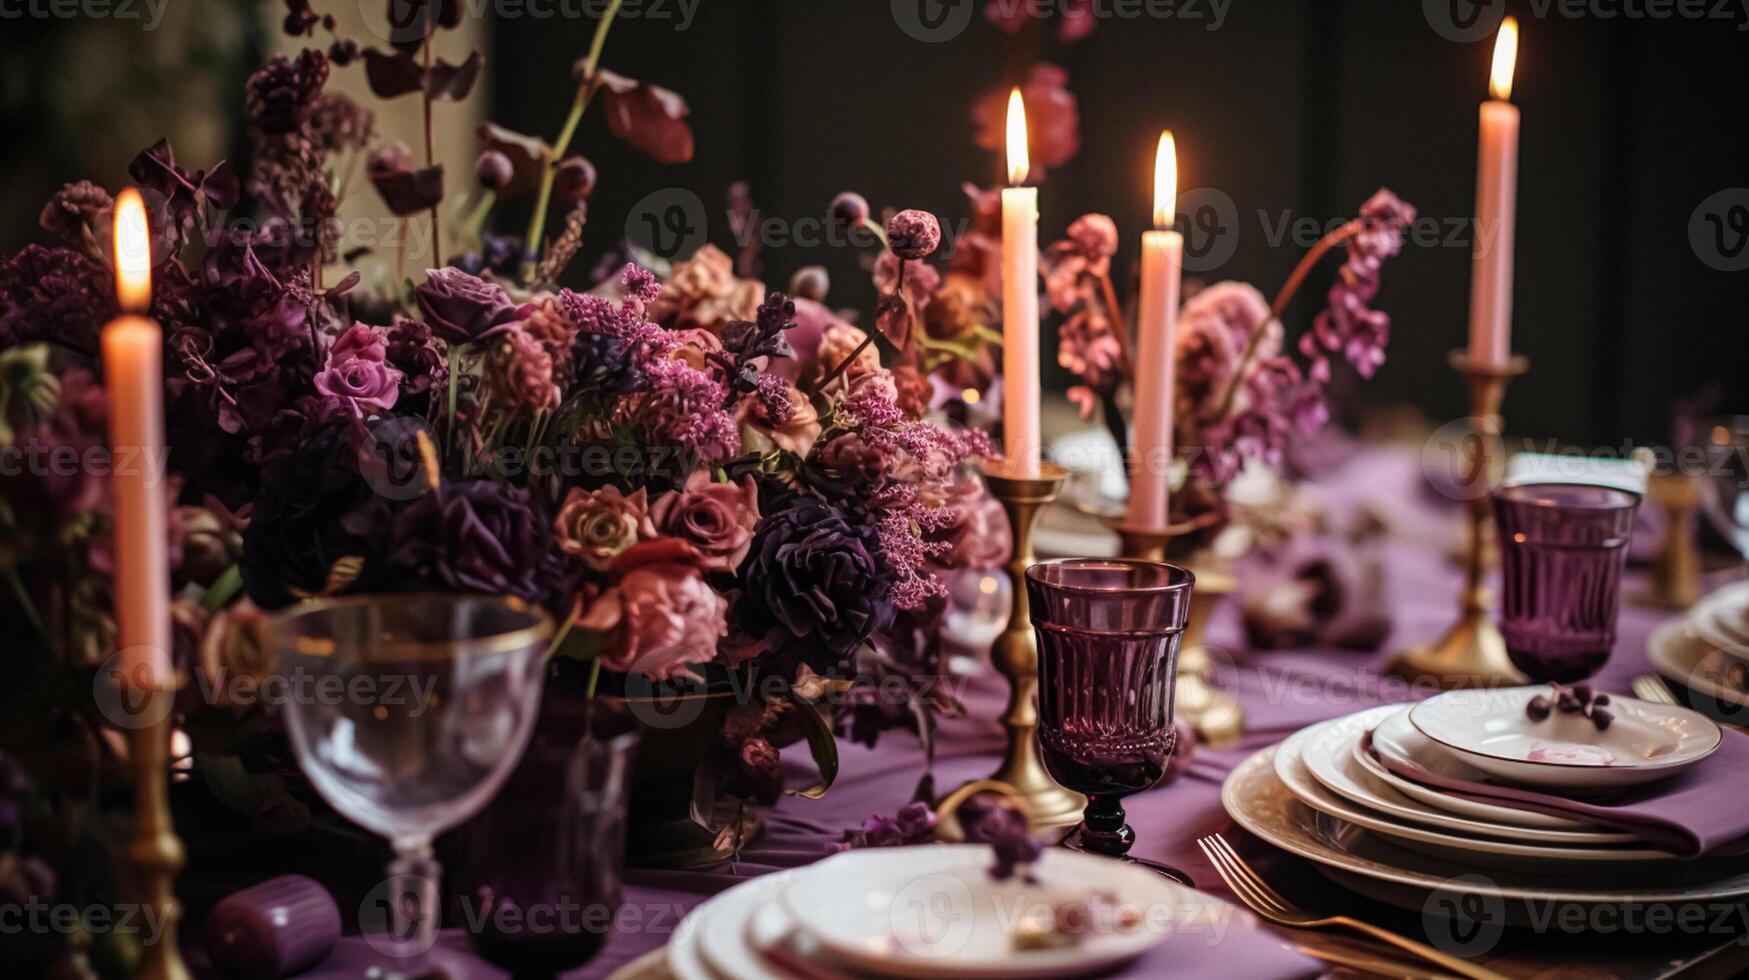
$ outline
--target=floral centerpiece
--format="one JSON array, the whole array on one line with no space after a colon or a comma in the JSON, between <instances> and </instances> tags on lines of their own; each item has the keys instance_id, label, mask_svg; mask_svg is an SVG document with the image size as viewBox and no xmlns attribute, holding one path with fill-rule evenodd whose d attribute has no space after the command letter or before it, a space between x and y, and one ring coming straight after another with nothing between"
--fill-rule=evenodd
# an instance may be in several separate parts
<instances>
[{"instance_id":1,"label":"floral centerpiece","mask_svg":"<svg viewBox=\"0 0 1749 980\"><path fill-rule=\"evenodd\" d=\"M189 168L164 141L141 152L129 172L152 206L155 290L150 315L163 325L169 459L156 461L172 523L181 749L213 789L263 827L302 826L312 799L292 777L271 715L224 680L262 670L252 626L264 612L334 595L434 590L516 596L550 609L561 625L550 652L559 684L626 704L729 694L696 722L684 761L721 800L772 802L781 792L823 793L835 769L832 726L865 741L893 723L928 731L929 710L954 705L934 684L934 622L946 605L939 572L988 556L992 502L963 464L987 451L983 434L926 421L935 400L923 324L941 231L933 215L907 210L879 224L863 209L883 298L867 332L826 306L824 277L798 279L798 297L767 289L714 247L668 269L614 261L592 276L573 269L597 173L568 147L582 112L599 105L614 134L665 163L691 157L686 104L677 94L600 68L611 10L575 74L576 100L555 142L485 125L474 179L450 195L442 169L376 137L371 111L325 88L332 71L363 70L377 96L438 103L464 97L482 69L478 54L455 66L428 55L431 35L453 26L438 6L380 51L344 37L271 61L247 83L252 166ZM82 181L66 185L41 212L51 244L30 244L0 261L0 450L23 463L0 476L0 624L25 642L5 697L30 730L0 732L0 761L36 794L63 799L80 781L115 777L116 724L97 691L115 646L99 330L116 313L109 257L110 190ZM410 257L351 251L335 217L343 194L375 191L404 224L424 224L453 260L404 277L384 274ZM819 782L785 788L778 748L803 739L823 770ZM482 230L497 204L521 196L537 203L525 236L498 236ZM62 834L29 836L51 866L67 864L86 825L68 822ZM289 0L286 30L311 38L334 27L301 0ZM61 760L66 744L80 746L80 769ZM745 823L732 818L708 829L739 834ZM334 272L344 258L366 272Z\"/></svg>"}]
</instances>

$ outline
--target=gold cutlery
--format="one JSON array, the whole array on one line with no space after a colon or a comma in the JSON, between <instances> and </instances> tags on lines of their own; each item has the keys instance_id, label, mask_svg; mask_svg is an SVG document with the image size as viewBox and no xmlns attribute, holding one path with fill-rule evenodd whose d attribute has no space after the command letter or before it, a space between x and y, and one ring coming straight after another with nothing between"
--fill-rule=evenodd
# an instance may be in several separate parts
<instances>
[{"instance_id":1,"label":"gold cutlery","mask_svg":"<svg viewBox=\"0 0 1749 980\"><path fill-rule=\"evenodd\" d=\"M1656 703L1675 705L1680 704L1667 682L1660 677L1653 675L1639 675L1632 681L1631 688L1635 696L1645 701Z\"/></svg>"},{"instance_id":2,"label":"gold cutlery","mask_svg":"<svg viewBox=\"0 0 1749 980\"><path fill-rule=\"evenodd\" d=\"M1299 929L1345 928L1359 932L1386 943L1461 976L1483 980L1504 980L1501 975L1465 960L1444 953L1424 944L1363 921L1344 916L1320 916L1301 909L1282 896L1251 869L1218 833L1198 840L1198 844L1214 865L1220 876L1247 907L1264 919L1279 925Z\"/></svg>"}]
</instances>

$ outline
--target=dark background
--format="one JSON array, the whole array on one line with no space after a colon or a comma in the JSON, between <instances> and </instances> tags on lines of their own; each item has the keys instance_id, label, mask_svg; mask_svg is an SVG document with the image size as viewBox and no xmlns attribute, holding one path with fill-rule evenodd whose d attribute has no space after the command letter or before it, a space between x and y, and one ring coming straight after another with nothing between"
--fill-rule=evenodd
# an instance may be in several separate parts
<instances>
[{"instance_id":1,"label":"dark background","mask_svg":"<svg viewBox=\"0 0 1749 980\"><path fill-rule=\"evenodd\" d=\"M1088 39L1065 47L1049 22L1011 37L976 15L954 40L927 44L907 34L889 0L702 0L688 29L679 30L677 0L652 9L615 25L606 48L607 67L678 90L690 101L698 151L691 164L662 167L613 140L598 112L585 119L576 145L602 172L586 238L586 259L613 245L643 213L698 194L708 239L735 252L723 205L730 182L746 179L763 214L805 232L839 190L861 190L876 207L928 207L953 227L967 216L961 182L995 183L1000 161L974 145L968 107L982 89L1014 83L1035 58L1064 66L1080 103L1082 152L1044 182L1041 231L1048 241L1084 211L1114 216L1125 240L1116 266L1126 276L1149 218L1152 152L1161 127L1177 132L1183 188L1214 187L1237 204L1237 252L1207 279L1244 278L1272 296L1307 243L1271 240L1284 215L1325 225L1349 216L1376 187L1388 186L1419 207L1431 236L1388 265L1380 305L1395 316L1389 364L1358 396L1371 406L1411 402L1437 422L1465 414L1464 391L1444 359L1466 337L1470 257L1465 222L1473 204L1477 104L1484 99L1493 34L1464 44L1433 25L1472 10L1467 0L1234 0L1216 31L1210 0L1178 4L1174 18L1103 19ZM1749 408L1748 271L1720 271L1717 246L1689 234L1709 196L1749 185L1749 130L1743 107L1749 74L1749 14L1733 7L1730 20L1601 16L1622 4L1598 0L1576 15L1555 0L1504 4L1522 23L1515 102L1523 110L1515 342L1534 367L1508 394L1511 430L1589 447L1668 439L1671 404L1722 384L1722 407ZM36 208L60 181L86 172L114 187L122 174L81 168L63 132L47 122L25 72L52 74L53 27L0 21L0 120L9 135L0 223L7 251L30 236ZM506 126L551 137L571 99L568 66L588 48L591 19L499 17L490 29L491 115ZM850 247L766 246L765 280L780 288L797 267L820 261L834 272L833 302L868 309L873 295ZM213 69L230 112L241 114L241 70L259 57L260 30L231 70ZM1306 327L1335 268L1327 262L1288 314L1291 334ZM500 230L521 230L521 216L510 210ZM1711 209L1723 219L1746 192ZM189 1L234 13L225 0ZM1491 24L1499 4L1475 10ZM1727 229L1727 251L1742 243Z\"/></svg>"}]
</instances>

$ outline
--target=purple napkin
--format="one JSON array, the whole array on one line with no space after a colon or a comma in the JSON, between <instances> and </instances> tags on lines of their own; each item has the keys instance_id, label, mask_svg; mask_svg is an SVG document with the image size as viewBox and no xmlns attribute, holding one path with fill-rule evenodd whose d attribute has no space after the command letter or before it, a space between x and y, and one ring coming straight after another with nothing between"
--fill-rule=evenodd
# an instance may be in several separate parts
<instances>
[{"instance_id":1,"label":"purple napkin","mask_svg":"<svg viewBox=\"0 0 1749 980\"><path fill-rule=\"evenodd\" d=\"M1459 780L1437 775L1414 764L1384 757L1373 748L1371 731L1364 736L1363 749L1398 776L1466 799L1578 820L1634 834L1661 849L1688 859L1702 856L1733 857L1749 853L1749 808L1743 805L1743 782L1749 775L1749 738L1726 731L1722 745L1710 756L1671 778L1631 788L1618 797L1594 801L1581 801L1524 788Z\"/></svg>"}]
</instances>

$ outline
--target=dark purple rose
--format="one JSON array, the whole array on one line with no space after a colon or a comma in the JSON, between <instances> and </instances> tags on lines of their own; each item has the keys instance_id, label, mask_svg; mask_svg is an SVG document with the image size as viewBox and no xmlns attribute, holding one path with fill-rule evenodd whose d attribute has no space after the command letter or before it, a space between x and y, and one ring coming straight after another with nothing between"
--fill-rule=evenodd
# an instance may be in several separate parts
<instances>
[{"instance_id":1,"label":"dark purple rose","mask_svg":"<svg viewBox=\"0 0 1749 980\"><path fill-rule=\"evenodd\" d=\"M491 480L444 484L437 492L423 494L395 518L388 563L398 584L410 587L414 582L455 591L514 596L538 603L554 583L550 576L551 518L524 488Z\"/></svg>"},{"instance_id":2,"label":"dark purple rose","mask_svg":"<svg viewBox=\"0 0 1749 980\"><path fill-rule=\"evenodd\" d=\"M888 222L887 231L890 250L901 259L920 260L934 253L941 243L942 232L937 218L929 212L920 210L906 210L898 213Z\"/></svg>"},{"instance_id":3,"label":"dark purple rose","mask_svg":"<svg viewBox=\"0 0 1749 980\"><path fill-rule=\"evenodd\" d=\"M390 502L370 487L359 471L359 452L369 438L369 429L348 416L318 426L305 433L297 449L268 466L244 536L243 578L249 593L259 607L272 610L286 606L301 598L362 587L377 569L390 512ZM353 578L344 559L363 559L363 571Z\"/></svg>"},{"instance_id":4,"label":"dark purple rose","mask_svg":"<svg viewBox=\"0 0 1749 980\"><path fill-rule=\"evenodd\" d=\"M456 268L428 270L426 281L415 288L415 296L419 307L435 335L449 343L458 344L473 342L495 336L511 323L521 318L519 309L500 285L487 282Z\"/></svg>"},{"instance_id":5,"label":"dark purple rose","mask_svg":"<svg viewBox=\"0 0 1749 980\"><path fill-rule=\"evenodd\" d=\"M837 670L872 633L890 624L894 610L885 600L889 578L878 558L877 532L867 524L854 523L840 510L812 499L802 499L766 520L741 571L744 588L742 608L748 634L765 637L774 647L786 645L820 675Z\"/></svg>"}]
</instances>

